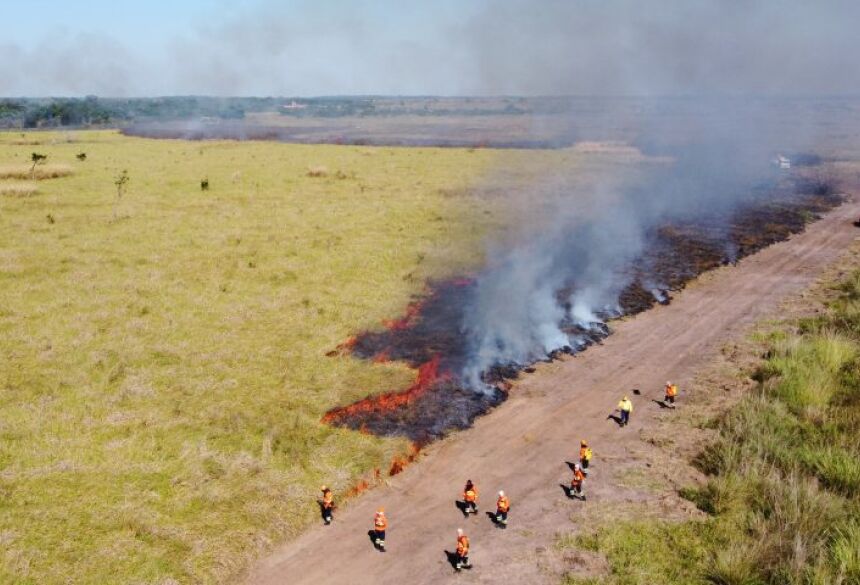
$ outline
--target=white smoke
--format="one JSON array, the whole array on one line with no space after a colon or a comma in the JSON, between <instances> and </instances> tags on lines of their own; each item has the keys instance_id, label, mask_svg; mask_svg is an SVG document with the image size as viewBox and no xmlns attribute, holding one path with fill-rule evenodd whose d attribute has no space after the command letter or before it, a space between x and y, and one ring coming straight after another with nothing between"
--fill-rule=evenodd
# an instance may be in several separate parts
<instances>
[{"instance_id":1,"label":"white smoke","mask_svg":"<svg viewBox=\"0 0 860 585\"><path fill-rule=\"evenodd\" d=\"M617 312L617 296L629 282L624 269L642 251L643 239L642 224L632 215L613 206L593 209L585 215L578 211L565 213L556 207L551 220L537 228L533 226L522 235L527 239L519 245L494 244L489 251L489 267L476 281L475 295L465 317L465 333L468 338L469 358L462 375L466 383L472 389L490 391L481 378L493 365L524 364L543 358L549 353L567 346L577 347L581 340L571 338L561 329L564 322L573 322L586 329L601 321L598 315ZM576 286L567 298L559 296L560 291L572 282Z\"/></svg>"},{"instance_id":2,"label":"white smoke","mask_svg":"<svg viewBox=\"0 0 860 585\"><path fill-rule=\"evenodd\" d=\"M772 149L790 144L797 149L815 148L815 132L806 130L804 121L794 121L797 103L753 100L666 100L667 115L642 115L639 137L643 142L656 142L661 153L671 153L674 162L653 163L648 174L626 184L610 177L595 186L590 196L577 187L576 173L559 171L559 176L540 180L521 196L541 217L522 224L517 237L489 243L487 270L476 280L476 289L463 325L469 353L462 374L467 385L476 390L490 391L482 378L493 366L522 365L544 358L546 354L569 345L575 349L583 342L576 332L570 336L564 331L603 326L601 320L621 314L620 295L633 280L637 268L645 270L645 290L658 286L648 280L649 266L637 266L654 231L669 222L697 220L706 222L708 233L728 238L729 220L734 211L767 191L759 189L779 176L770 163ZM570 198L558 197L567 180ZM652 293L659 302L665 300L662 292ZM684 116L668 108L685 108Z\"/></svg>"}]
</instances>

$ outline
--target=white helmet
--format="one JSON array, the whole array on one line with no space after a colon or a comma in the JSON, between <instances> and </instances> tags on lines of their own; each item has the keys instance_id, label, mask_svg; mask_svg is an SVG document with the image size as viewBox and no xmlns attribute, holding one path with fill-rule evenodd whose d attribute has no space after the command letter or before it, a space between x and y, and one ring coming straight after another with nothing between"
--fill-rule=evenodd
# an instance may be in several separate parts
<instances>
[{"instance_id":1,"label":"white helmet","mask_svg":"<svg viewBox=\"0 0 860 585\"><path fill-rule=\"evenodd\" d=\"M503 491L499 491L498 493L500 497L504 497L504 491L502 490Z\"/></svg>"}]
</instances>

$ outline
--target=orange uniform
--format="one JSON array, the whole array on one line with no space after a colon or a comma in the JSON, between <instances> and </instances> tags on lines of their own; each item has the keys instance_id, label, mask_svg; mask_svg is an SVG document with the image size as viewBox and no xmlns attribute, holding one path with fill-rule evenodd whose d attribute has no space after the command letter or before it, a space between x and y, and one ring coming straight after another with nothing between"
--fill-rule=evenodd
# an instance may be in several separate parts
<instances>
[{"instance_id":1,"label":"orange uniform","mask_svg":"<svg viewBox=\"0 0 860 585\"><path fill-rule=\"evenodd\" d=\"M571 485L576 488L581 488L582 484L585 479L585 475L581 469L577 467L573 473L573 479Z\"/></svg>"},{"instance_id":2,"label":"orange uniform","mask_svg":"<svg viewBox=\"0 0 860 585\"><path fill-rule=\"evenodd\" d=\"M456 552L460 557L464 557L468 556L470 543L468 538L465 534L458 537L457 542L457 547Z\"/></svg>"},{"instance_id":3,"label":"orange uniform","mask_svg":"<svg viewBox=\"0 0 860 585\"><path fill-rule=\"evenodd\" d=\"M673 398L677 396L678 392L677 386L673 384L667 384L666 386L665 393L666 397L671 397Z\"/></svg>"},{"instance_id":4,"label":"orange uniform","mask_svg":"<svg viewBox=\"0 0 860 585\"><path fill-rule=\"evenodd\" d=\"M463 494L463 499L464 505L463 512L466 516L470 513L477 514L478 510L477 502L478 498L478 492L477 487L473 484L471 480L468 480L465 486Z\"/></svg>"},{"instance_id":5,"label":"orange uniform","mask_svg":"<svg viewBox=\"0 0 860 585\"><path fill-rule=\"evenodd\" d=\"M328 525L332 522L333 518L334 501L332 492L328 487L322 486L321 488L323 496L320 505L321 503L322 518L325 524Z\"/></svg>"},{"instance_id":6,"label":"orange uniform","mask_svg":"<svg viewBox=\"0 0 860 585\"><path fill-rule=\"evenodd\" d=\"M463 497L465 502L473 503L471 502L477 502L478 496L478 489L474 486L470 486L465 489Z\"/></svg>"},{"instance_id":7,"label":"orange uniform","mask_svg":"<svg viewBox=\"0 0 860 585\"><path fill-rule=\"evenodd\" d=\"M381 532L387 530L388 525L387 520L385 513L379 512L375 515L374 522L374 529Z\"/></svg>"},{"instance_id":8,"label":"orange uniform","mask_svg":"<svg viewBox=\"0 0 860 585\"><path fill-rule=\"evenodd\" d=\"M509 499L505 496L500 496L497 501L497 510L500 512L508 512L510 507Z\"/></svg>"}]
</instances>

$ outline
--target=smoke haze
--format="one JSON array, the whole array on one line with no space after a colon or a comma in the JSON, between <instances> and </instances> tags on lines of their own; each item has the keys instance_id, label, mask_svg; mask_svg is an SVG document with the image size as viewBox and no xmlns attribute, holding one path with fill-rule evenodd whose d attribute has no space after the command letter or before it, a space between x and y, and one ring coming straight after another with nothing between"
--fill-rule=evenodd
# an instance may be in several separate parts
<instances>
[{"instance_id":1,"label":"smoke haze","mask_svg":"<svg viewBox=\"0 0 860 585\"><path fill-rule=\"evenodd\" d=\"M468 1L440 0L431 3L361 2L262 1L239 8L214 0L194 0L197 11L177 22L173 6L158 0L147 4L147 27L140 27L121 10L64 11L62 23L49 24L53 2L11 4L3 9L7 23L17 22L0 41L0 96L93 95L112 96L200 94L217 95L331 95L338 94L497 95L586 94L590 95L825 94L860 94L860 70L851 63L860 48L856 25L860 20L860 3L847 0L802 1L798 0L667 0L663 2L575 0L480 0Z\"/></svg>"}]
</instances>

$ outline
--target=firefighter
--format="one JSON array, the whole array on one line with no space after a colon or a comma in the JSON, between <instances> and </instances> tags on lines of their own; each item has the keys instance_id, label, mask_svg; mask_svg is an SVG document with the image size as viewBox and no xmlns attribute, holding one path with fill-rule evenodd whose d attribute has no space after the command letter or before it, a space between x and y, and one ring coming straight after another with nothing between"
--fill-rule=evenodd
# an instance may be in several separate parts
<instances>
[{"instance_id":1,"label":"firefighter","mask_svg":"<svg viewBox=\"0 0 860 585\"><path fill-rule=\"evenodd\" d=\"M510 506L509 500L505 495L504 491L498 491L497 510L495 518L497 525L505 529L507 525L507 517Z\"/></svg>"},{"instance_id":2,"label":"firefighter","mask_svg":"<svg viewBox=\"0 0 860 585\"><path fill-rule=\"evenodd\" d=\"M633 405L626 394L619 403L617 408L620 413L621 426L626 426L629 422L630 416L633 410Z\"/></svg>"},{"instance_id":3,"label":"firefighter","mask_svg":"<svg viewBox=\"0 0 860 585\"><path fill-rule=\"evenodd\" d=\"M381 551L385 552L385 544L386 532L388 525L387 519L385 515L384 508L379 508L376 513L374 519L374 545Z\"/></svg>"},{"instance_id":4,"label":"firefighter","mask_svg":"<svg viewBox=\"0 0 860 585\"><path fill-rule=\"evenodd\" d=\"M464 510L465 514L473 513L478 514L477 498L478 500L478 490L471 480L467 480L463 494Z\"/></svg>"},{"instance_id":5,"label":"firefighter","mask_svg":"<svg viewBox=\"0 0 860 585\"><path fill-rule=\"evenodd\" d=\"M457 532L456 561L455 568L458 572L464 568L469 569L473 568L468 559L470 544L469 539L464 533L463 529L458 528Z\"/></svg>"},{"instance_id":6,"label":"firefighter","mask_svg":"<svg viewBox=\"0 0 860 585\"><path fill-rule=\"evenodd\" d=\"M586 497L584 493L584 483L586 476L582 468L579 464L574 464L573 476L570 488L570 493L571 497L578 497L585 501Z\"/></svg>"},{"instance_id":7,"label":"firefighter","mask_svg":"<svg viewBox=\"0 0 860 585\"><path fill-rule=\"evenodd\" d=\"M667 380L665 388L665 403L671 408L675 408L675 400L678 393L678 389L676 385L671 383L671 382Z\"/></svg>"},{"instance_id":8,"label":"firefighter","mask_svg":"<svg viewBox=\"0 0 860 585\"><path fill-rule=\"evenodd\" d=\"M322 517L326 525L331 524L333 517L334 501L332 492L326 485L321 486L322 496L321 504L322 512Z\"/></svg>"},{"instance_id":9,"label":"firefighter","mask_svg":"<svg viewBox=\"0 0 860 585\"><path fill-rule=\"evenodd\" d=\"M593 456L593 453L591 449L588 445L586 440L582 439L580 444L579 457L579 463L583 470L583 472L587 474L587 470L589 466L591 460Z\"/></svg>"}]
</instances>

